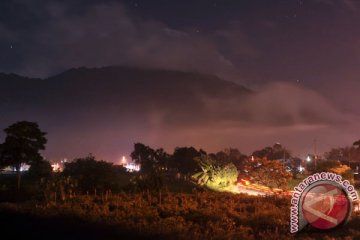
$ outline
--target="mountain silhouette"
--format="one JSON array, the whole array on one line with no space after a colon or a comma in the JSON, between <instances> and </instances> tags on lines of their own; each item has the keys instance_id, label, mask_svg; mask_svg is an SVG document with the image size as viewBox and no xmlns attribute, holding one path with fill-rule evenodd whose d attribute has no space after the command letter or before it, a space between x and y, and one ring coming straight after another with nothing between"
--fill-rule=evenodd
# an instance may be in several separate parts
<instances>
[{"instance_id":1,"label":"mountain silhouette","mask_svg":"<svg viewBox=\"0 0 360 240\"><path fill-rule=\"evenodd\" d=\"M113 144L114 138L126 138L121 133L126 132L126 136L136 142L137 137L160 128L165 129L180 128L185 129L203 125L213 121L214 125L218 120L236 118L227 101L235 102L240 101L245 97L252 94L251 90L231 82L223 80L215 76L184 72L155 69L144 69L132 67L113 66L98 68L77 68L71 69L46 79L34 79L11 74L0 73L0 117L0 125L4 128L14 122L21 120L37 121L47 131L51 152L56 148L51 143L62 145L66 142L68 150L102 145L104 149L108 146ZM81 149L89 152L94 149ZM100 143L96 144L96 138Z\"/></svg>"}]
</instances>

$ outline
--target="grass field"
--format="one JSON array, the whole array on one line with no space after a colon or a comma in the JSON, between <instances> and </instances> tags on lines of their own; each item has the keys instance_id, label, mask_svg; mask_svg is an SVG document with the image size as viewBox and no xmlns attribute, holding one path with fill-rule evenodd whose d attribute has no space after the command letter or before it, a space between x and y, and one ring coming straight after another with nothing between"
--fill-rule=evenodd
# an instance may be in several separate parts
<instances>
[{"instance_id":1,"label":"grass field","mask_svg":"<svg viewBox=\"0 0 360 240\"><path fill-rule=\"evenodd\" d=\"M109 195L106 199L102 196L95 197L91 196L78 196L63 202L41 204L34 202L27 202L20 204L14 204L4 203L0 204L0 220L2 224L2 232L30 235L37 239L50 239L46 236L53 235L52 239L139 239L143 238L172 239L289 239L297 238L302 239L360 239L360 233L360 217L354 214L352 218L348 224L332 231L324 232L317 231L309 227L295 236L289 233L289 197L253 197L240 194L203 192L187 193L177 193L165 192L154 194L145 192L135 194L125 193L114 195ZM21 233L16 229L24 229Z\"/></svg>"},{"instance_id":2,"label":"grass field","mask_svg":"<svg viewBox=\"0 0 360 240\"><path fill-rule=\"evenodd\" d=\"M191 182L174 180L165 182L165 188L160 192L153 192L147 191L139 192L125 191L118 193L79 195L68 197L63 201L51 197L46 201L39 201L34 195L33 185L27 175L23 177L22 191L18 192L11 188L16 186L15 176L2 175L0 181L7 189L0 189L0 214L1 230L3 235L10 234L15 239L31 237L35 239L87 239L178 239L312 239L360 239L360 216L355 213L347 224L331 231L322 232L308 227L296 235L290 234L289 229L289 214L290 198L283 196L250 196L242 194L220 193L213 192L199 188ZM124 187L129 184L129 175L124 177ZM300 180L296 179L289 183L289 185L297 185Z\"/></svg>"}]
</instances>

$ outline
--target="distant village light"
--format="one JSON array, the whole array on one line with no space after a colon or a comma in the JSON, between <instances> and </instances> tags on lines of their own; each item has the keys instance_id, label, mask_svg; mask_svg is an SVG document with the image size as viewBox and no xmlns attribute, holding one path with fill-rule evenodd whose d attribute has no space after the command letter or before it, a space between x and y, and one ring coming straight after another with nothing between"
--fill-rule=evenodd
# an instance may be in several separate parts
<instances>
[{"instance_id":1,"label":"distant village light","mask_svg":"<svg viewBox=\"0 0 360 240\"><path fill-rule=\"evenodd\" d=\"M133 162L128 162L125 157L124 155L121 160L120 166L121 165L129 172L136 172L140 171L140 164L137 164Z\"/></svg>"},{"instance_id":2,"label":"distant village light","mask_svg":"<svg viewBox=\"0 0 360 240\"><path fill-rule=\"evenodd\" d=\"M51 165L53 172L62 172L64 170L65 164L66 162L67 164L67 160L68 159L64 158L59 161L61 162L55 161L54 163L53 161Z\"/></svg>"},{"instance_id":3,"label":"distant village light","mask_svg":"<svg viewBox=\"0 0 360 240\"><path fill-rule=\"evenodd\" d=\"M30 165L28 165L24 163L22 163L19 170L21 172L25 172L29 170L30 169ZM3 169L5 173L6 172L13 172L13 173L17 172L16 168L13 166L9 166Z\"/></svg>"},{"instance_id":4,"label":"distant village light","mask_svg":"<svg viewBox=\"0 0 360 240\"><path fill-rule=\"evenodd\" d=\"M60 172L61 170L59 163L55 163L51 165L53 172Z\"/></svg>"}]
</instances>

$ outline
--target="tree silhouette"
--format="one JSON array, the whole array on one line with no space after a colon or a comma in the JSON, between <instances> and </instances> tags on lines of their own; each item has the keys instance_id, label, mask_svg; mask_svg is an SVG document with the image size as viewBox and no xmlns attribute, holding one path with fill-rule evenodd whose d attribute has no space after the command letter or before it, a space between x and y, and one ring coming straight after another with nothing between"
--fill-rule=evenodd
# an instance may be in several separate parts
<instances>
[{"instance_id":1,"label":"tree silhouette","mask_svg":"<svg viewBox=\"0 0 360 240\"><path fill-rule=\"evenodd\" d=\"M32 163L29 169L29 176L30 176L35 179L48 178L52 175L53 172L51 164L46 160L43 160L39 161Z\"/></svg>"},{"instance_id":2,"label":"tree silhouette","mask_svg":"<svg viewBox=\"0 0 360 240\"><path fill-rule=\"evenodd\" d=\"M181 173L184 174L192 174L195 172L200 170L198 163L194 160L196 157L200 157L203 154L207 154L202 150L197 151L194 147L176 147L170 161L170 167L175 169Z\"/></svg>"},{"instance_id":3,"label":"tree silhouette","mask_svg":"<svg viewBox=\"0 0 360 240\"><path fill-rule=\"evenodd\" d=\"M265 158L271 160L282 160L289 159L291 156L290 151L283 147L280 143L276 143L273 147L265 147L265 148L260 150L254 151L252 155L256 158Z\"/></svg>"},{"instance_id":4,"label":"tree silhouette","mask_svg":"<svg viewBox=\"0 0 360 240\"><path fill-rule=\"evenodd\" d=\"M133 152L131 154L131 158L137 163L141 165L141 174L133 178L133 182L138 190L144 190L159 191L163 188L164 184L164 173L169 166L170 155L161 148L155 150L141 143L135 143Z\"/></svg>"},{"instance_id":5,"label":"tree silhouette","mask_svg":"<svg viewBox=\"0 0 360 240\"><path fill-rule=\"evenodd\" d=\"M165 150L161 148L155 150L141 143L135 143L133 152L131 153L131 157L136 163L141 165L141 172L144 173L149 173L153 171L153 170L160 171L165 170L168 166L170 155L164 151Z\"/></svg>"},{"instance_id":6,"label":"tree silhouette","mask_svg":"<svg viewBox=\"0 0 360 240\"><path fill-rule=\"evenodd\" d=\"M22 164L30 164L41 161L43 159L39 152L45 149L45 144L47 143L47 139L45 137L46 133L41 131L37 123L25 121L21 121L13 124L4 130L6 134L5 142L1 144L0 161L0 166L14 166L17 172L17 186L20 190L21 176L20 170Z\"/></svg>"},{"instance_id":7,"label":"tree silhouette","mask_svg":"<svg viewBox=\"0 0 360 240\"><path fill-rule=\"evenodd\" d=\"M83 193L90 191L104 192L108 190L117 191L119 190L120 178L121 171L125 171L119 168L111 163L102 160L98 160L92 155L90 154L86 157L74 159L72 162L65 163L65 167L62 176L70 177L76 181L78 189Z\"/></svg>"},{"instance_id":8,"label":"tree silhouette","mask_svg":"<svg viewBox=\"0 0 360 240\"><path fill-rule=\"evenodd\" d=\"M244 167L246 160L248 157L240 152L237 148L227 148L222 151L217 152L214 156L219 163L224 165L229 163L233 163L237 168L240 172L241 171L245 168Z\"/></svg>"},{"instance_id":9,"label":"tree silhouette","mask_svg":"<svg viewBox=\"0 0 360 240\"><path fill-rule=\"evenodd\" d=\"M133 152L131 153L131 157L136 163L141 165L141 172L145 173L150 172L156 163L155 154L155 150L154 150L148 146L145 145L141 143L135 143Z\"/></svg>"}]
</instances>

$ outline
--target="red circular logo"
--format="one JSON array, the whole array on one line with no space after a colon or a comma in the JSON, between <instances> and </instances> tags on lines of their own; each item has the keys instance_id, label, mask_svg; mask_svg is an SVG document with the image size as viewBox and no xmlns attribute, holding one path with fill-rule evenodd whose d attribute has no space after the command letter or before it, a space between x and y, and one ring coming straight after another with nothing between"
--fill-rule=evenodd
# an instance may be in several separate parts
<instances>
[{"instance_id":1,"label":"red circular logo","mask_svg":"<svg viewBox=\"0 0 360 240\"><path fill-rule=\"evenodd\" d=\"M313 227L320 229L330 229L335 227L343 223L347 218L351 209L351 204L347 196L341 188L329 183L322 183L311 188L307 191L303 199L302 205L302 209L304 217Z\"/></svg>"}]
</instances>

